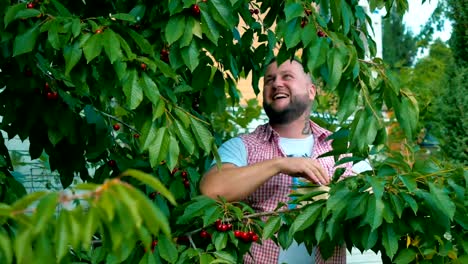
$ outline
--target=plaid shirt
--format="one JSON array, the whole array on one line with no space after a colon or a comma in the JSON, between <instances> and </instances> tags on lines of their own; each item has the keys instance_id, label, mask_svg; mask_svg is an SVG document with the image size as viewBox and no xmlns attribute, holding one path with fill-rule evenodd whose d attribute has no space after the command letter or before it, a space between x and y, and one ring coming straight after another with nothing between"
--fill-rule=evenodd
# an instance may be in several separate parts
<instances>
[{"instance_id":1,"label":"plaid shirt","mask_svg":"<svg viewBox=\"0 0 468 264\"><path fill-rule=\"evenodd\" d=\"M279 135L269 124L265 124L258 127L251 133L240 136L247 150L248 164L252 164L277 157L286 157L279 145ZM292 185L292 177L282 173L274 176L260 187L246 199L246 202L252 206L257 212L272 211L276 208L279 202L288 203ZM331 150L331 142L325 139L332 133L311 121L310 124L314 138L314 144L313 153L311 158L315 159L320 163L330 176L333 175L335 162L332 156L325 157L317 159L317 157ZM262 245L254 243L251 248L252 258L248 254L244 258L244 263L267 264L272 264L277 263L280 249L272 240L262 241ZM320 250L316 250L315 261L316 264L326 263L335 264L346 263L346 247L336 247L333 256L326 261L323 260L320 254Z\"/></svg>"}]
</instances>

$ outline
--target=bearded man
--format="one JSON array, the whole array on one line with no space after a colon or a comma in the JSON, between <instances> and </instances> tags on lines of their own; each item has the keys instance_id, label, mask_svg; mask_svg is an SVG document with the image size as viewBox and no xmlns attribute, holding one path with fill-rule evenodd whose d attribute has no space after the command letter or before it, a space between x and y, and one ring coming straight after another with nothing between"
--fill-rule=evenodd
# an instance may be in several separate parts
<instances>
[{"instance_id":1,"label":"bearded man","mask_svg":"<svg viewBox=\"0 0 468 264\"><path fill-rule=\"evenodd\" d=\"M200 185L200 189L203 194L216 199L222 196L228 201L243 201L247 203L258 212L273 211L280 202L286 203L291 199L289 195L298 177L320 185L328 185L335 170L333 157L318 157L332 149L331 144L327 139L331 132L319 126L310 120L311 106L316 95L316 88L309 74L305 72L301 64L295 60L289 60L279 65L274 59L267 67L264 78L263 97L263 107L269 119L267 124L261 125L252 132L226 141L219 149L222 164L219 169L215 164L205 173ZM290 263L294 264L309 263L346 263L346 247L336 247L333 256L326 261L321 257L320 250L316 248L310 255L304 244L295 243L284 251L270 239L259 244L254 243L251 248L251 255L244 256L244 263L268 264L277 263Z\"/></svg>"}]
</instances>

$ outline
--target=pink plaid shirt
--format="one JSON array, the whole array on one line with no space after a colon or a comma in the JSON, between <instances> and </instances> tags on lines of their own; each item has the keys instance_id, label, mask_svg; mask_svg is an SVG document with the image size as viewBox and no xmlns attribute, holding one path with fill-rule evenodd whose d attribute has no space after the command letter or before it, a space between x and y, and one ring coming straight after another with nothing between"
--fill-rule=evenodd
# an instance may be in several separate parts
<instances>
[{"instance_id":1,"label":"pink plaid shirt","mask_svg":"<svg viewBox=\"0 0 468 264\"><path fill-rule=\"evenodd\" d=\"M247 150L248 164L252 164L277 157L285 157L285 155L279 146L279 134L267 123L256 128L255 131L249 134L242 135L241 138ZM282 173L274 176L249 196L246 200L257 212L272 211L276 208L279 202L288 202L292 184L292 177ZM331 150L331 142L325 139L332 133L311 121L310 124L314 138L314 144L313 153L311 158L316 159L331 176L333 175L335 162L332 156L324 157L317 160L317 157ZM251 253L254 259L247 254L244 258L244 263L267 264L272 264L277 263L280 249L272 240L262 241L262 245L254 243L251 248ZM333 256L326 261L323 260L319 250L316 250L315 261L316 264L326 263L335 264L346 263L346 247L336 247Z\"/></svg>"}]
</instances>

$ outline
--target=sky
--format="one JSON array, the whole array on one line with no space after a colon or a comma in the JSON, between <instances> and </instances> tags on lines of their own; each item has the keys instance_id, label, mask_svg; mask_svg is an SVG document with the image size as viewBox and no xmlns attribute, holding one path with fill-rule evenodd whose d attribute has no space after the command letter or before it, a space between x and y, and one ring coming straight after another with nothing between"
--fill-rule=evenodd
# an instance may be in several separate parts
<instances>
[{"instance_id":1,"label":"sky","mask_svg":"<svg viewBox=\"0 0 468 264\"><path fill-rule=\"evenodd\" d=\"M404 23L415 35L418 34L422 26L426 23L436 7L439 0L427 0L423 5L421 0L408 0L409 6L408 12L404 15L403 20ZM450 38L451 26L448 21L444 24L444 28L443 32L436 32L434 35L434 39L439 38L444 41L446 41Z\"/></svg>"}]
</instances>

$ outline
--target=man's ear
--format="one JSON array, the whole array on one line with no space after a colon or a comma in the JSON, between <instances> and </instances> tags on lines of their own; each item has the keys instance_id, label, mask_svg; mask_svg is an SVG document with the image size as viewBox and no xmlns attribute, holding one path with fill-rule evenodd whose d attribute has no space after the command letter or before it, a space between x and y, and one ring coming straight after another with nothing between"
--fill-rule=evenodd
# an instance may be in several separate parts
<instances>
[{"instance_id":1,"label":"man's ear","mask_svg":"<svg viewBox=\"0 0 468 264\"><path fill-rule=\"evenodd\" d=\"M312 100L314 100L316 95L316 89L317 89L315 85L312 82L309 86L309 98Z\"/></svg>"}]
</instances>

